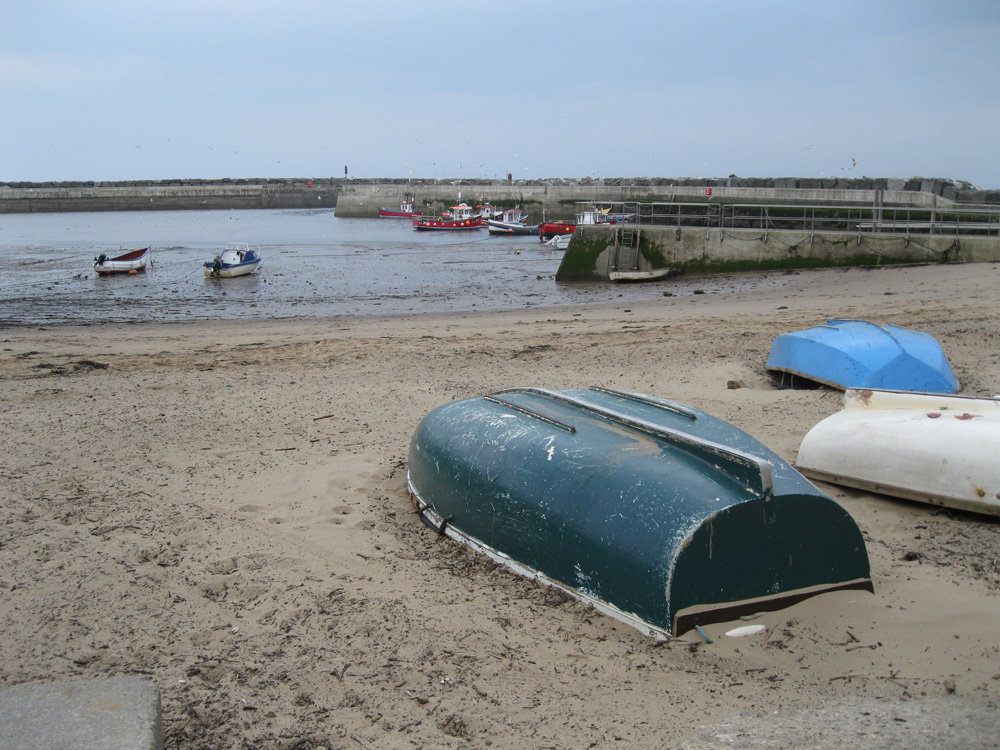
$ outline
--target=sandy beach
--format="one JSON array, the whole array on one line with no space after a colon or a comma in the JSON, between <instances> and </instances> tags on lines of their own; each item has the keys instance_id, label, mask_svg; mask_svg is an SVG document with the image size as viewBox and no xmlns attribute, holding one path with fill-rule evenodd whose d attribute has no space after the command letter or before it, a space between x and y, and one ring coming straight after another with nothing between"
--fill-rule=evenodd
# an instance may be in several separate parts
<instances>
[{"instance_id":1,"label":"sandy beach","mask_svg":"<svg viewBox=\"0 0 1000 750\"><path fill-rule=\"evenodd\" d=\"M405 489L409 440L421 417L441 403L515 386L573 388L599 385L677 400L730 421L793 463L805 432L841 407L842 393L831 389L779 390L764 366L773 337L839 317L890 323L931 333L941 343L966 395L1000 395L1000 263L790 272L756 288L659 298L590 306L389 318L0 328L1 479L0 542L0 685L135 673L150 676L161 689L167 748L693 748L786 746L873 747L1000 747L1000 520L816 483L847 509L865 534L875 591L825 594L756 620L768 628L756 636L729 639L725 623L662 644L561 594L509 572L419 523Z\"/></svg>"}]
</instances>

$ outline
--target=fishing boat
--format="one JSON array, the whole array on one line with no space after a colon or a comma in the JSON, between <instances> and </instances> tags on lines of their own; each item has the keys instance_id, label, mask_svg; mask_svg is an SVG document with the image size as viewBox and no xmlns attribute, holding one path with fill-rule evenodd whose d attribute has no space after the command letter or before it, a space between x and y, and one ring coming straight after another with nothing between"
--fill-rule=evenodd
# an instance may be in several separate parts
<instances>
[{"instance_id":1,"label":"fishing boat","mask_svg":"<svg viewBox=\"0 0 1000 750\"><path fill-rule=\"evenodd\" d=\"M399 209L394 209L378 206L378 212L380 217L387 218L410 218L423 215L422 211L414 209L413 202L413 195L407 192L401 202Z\"/></svg>"},{"instance_id":2,"label":"fishing boat","mask_svg":"<svg viewBox=\"0 0 1000 750\"><path fill-rule=\"evenodd\" d=\"M512 209L505 210L498 218L487 219L487 226L489 234L524 235L538 234L538 226L526 225L527 216L521 208L517 207Z\"/></svg>"},{"instance_id":3,"label":"fishing boat","mask_svg":"<svg viewBox=\"0 0 1000 750\"><path fill-rule=\"evenodd\" d=\"M868 389L847 389L842 410L814 425L802 441L796 462L800 472L818 480L940 506L1000 516L1000 399Z\"/></svg>"},{"instance_id":4,"label":"fishing boat","mask_svg":"<svg viewBox=\"0 0 1000 750\"><path fill-rule=\"evenodd\" d=\"M956 393L959 386L940 344L928 334L891 325L881 325L861 320L829 320L826 325L781 335L773 341L766 367L770 370L789 374L794 377L799 377L837 388L868 388L940 393Z\"/></svg>"},{"instance_id":5,"label":"fishing boat","mask_svg":"<svg viewBox=\"0 0 1000 750\"><path fill-rule=\"evenodd\" d=\"M562 221L552 221L548 222L542 222L539 226L539 235L541 241L546 241L557 235L570 235L575 231L576 225L574 222Z\"/></svg>"},{"instance_id":6,"label":"fishing boat","mask_svg":"<svg viewBox=\"0 0 1000 750\"><path fill-rule=\"evenodd\" d=\"M245 243L229 243L224 251L212 261L203 263L205 276L216 278L228 278L252 274L262 263L258 248L252 248Z\"/></svg>"},{"instance_id":7,"label":"fishing boat","mask_svg":"<svg viewBox=\"0 0 1000 750\"><path fill-rule=\"evenodd\" d=\"M503 212L495 206L487 202L484 204L480 204L475 207L474 213L482 217L485 222L491 219L495 219L502 215Z\"/></svg>"},{"instance_id":8,"label":"fishing boat","mask_svg":"<svg viewBox=\"0 0 1000 750\"><path fill-rule=\"evenodd\" d=\"M777 608L824 591L843 588L872 589L867 551L860 530L843 508L812 485L785 461L745 432L702 411L659 398L600 388L565 390L517 388L480 397L457 400L434 409L421 422L411 440L407 479L412 501L423 522L437 532L464 543L521 574L556 587L655 637L680 634L697 625Z\"/></svg>"},{"instance_id":9,"label":"fishing boat","mask_svg":"<svg viewBox=\"0 0 1000 750\"><path fill-rule=\"evenodd\" d=\"M612 212L613 203L593 202L581 203L576 216L576 225L616 224L628 221L635 215L623 212Z\"/></svg>"},{"instance_id":10,"label":"fishing boat","mask_svg":"<svg viewBox=\"0 0 1000 750\"><path fill-rule=\"evenodd\" d=\"M473 208L464 203L450 207L450 211L440 216L417 216L413 218L413 228L419 230L469 230L483 228L484 220L480 214L474 213Z\"/></svg>"},{"instance_id":11,"label":"fishing boat","mask_svg":"<svg viewBox=\"0 0 1000 750\"><path fill-rule=\"evenodd\" d=\"M94 258L93 269L98 275L108 275L138 273L145 272L149 255L149 247L128 252L110 258L105 252Z\"/></svg>"}]
</instances>

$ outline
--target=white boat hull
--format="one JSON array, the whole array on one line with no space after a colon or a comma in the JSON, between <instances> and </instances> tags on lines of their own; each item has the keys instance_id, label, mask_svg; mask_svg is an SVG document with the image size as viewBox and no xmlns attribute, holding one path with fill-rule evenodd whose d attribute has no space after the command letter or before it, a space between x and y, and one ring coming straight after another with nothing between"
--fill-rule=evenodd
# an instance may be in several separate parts
<instances>
[{"instance_id":1,"label":"white boat hull","mask_svg":"<svg viewBox=\"0 0 1000 750\"><path fill-rule=\"evenodd\" d=\"M108 275L140 273L145 271L149 254L149 247L142 250L130 252L114 258L109 258L103 254L94 260L93 268L100 276Z\"/></svg>"},{"instance_id":2,"label":"white boat hull","mask_svg":"<svg viewBox=\"0 0 1000 750\"><path fill-rule=\"evenodd\" d=\"M810 478L936 505L1000 516L1000 399L849 388L845 394L844 409L819 423L803 438L795 467Z\"/></svg>"},{"instance_id":3,"label":"white boat hull","mask_svg":"<svg viewBox=\"0 0 1000 750\"><path fill-rule=\"evenodd\" d=\"M638 282L653 281L665 278L670 275L672 269L654 269L650 270L620 271L613 271L608 274L611 281L622 282Z\"/></svg>"},{"instance_id":4,"label":"white boat hull","mask_svg":"<svg viewBox=\"0 0 1000 750\"><path fill-rule=\"evenodd\" d=\"M260 266L261 261L255 261L257 262L245 263L230 267L224 267L216 271L209 267L204 268L205 276L217 278L229 278L251 274Z\"/></svg>"},{"instance_id":5,"label":"white boat hull","mask_svg":"<svg viewBox=\"0 0 1000 750\"><path fill-rule=\"evenodd\" d=\"M216 278L231 278L251 274L261 265L262 259L258 250L244 243L229 243L226 248L214 261L203 264L205 276Z\"/></svg>"}]
</instances>

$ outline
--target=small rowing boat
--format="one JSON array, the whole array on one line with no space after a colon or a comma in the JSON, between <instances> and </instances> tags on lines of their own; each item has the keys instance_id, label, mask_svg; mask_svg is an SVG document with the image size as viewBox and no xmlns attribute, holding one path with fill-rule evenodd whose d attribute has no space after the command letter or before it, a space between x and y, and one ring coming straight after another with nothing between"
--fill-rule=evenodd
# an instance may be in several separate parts
<instances>
[{"instance_id":1,"label":"small rowing boat","mask_svg":"<svg viewBox=\"0 0 1000 750\"><path fill-rule=\"evenodd\" d=\"M773 342L766 365L767 369L789 374L841 389L852 388L867 388L942 393L956 393L959 387L940 344L928 334L891 325L882 325L860 320L829 320L826 324L779 336Z\"/></svg>"},{"instance_id":2,"label":"small rowing boat","mask_svg":"<svg viewBox=\"0 0 1000 750\"><path fill-rule=\"evenodd\" d=\"M138 273L145 271L149 254L149 247L132 251L111 258L107 254L102 253L94 259L93 268L98 275L108 275Z\"/></svg>"},{"instance_id":3,"label":"small rowing boat","mask_svg":"<svg viewBox=\"0 0 1000 750\"><path fill-rule=\"evenodd\" d=\"M609 276L611 281L623 283L635 283L659 280L667 277L671 275L673 269L667 268L660 269L640 270L628 270L610 271Z\"/></svg>"},{"instance_id":4,"label":"small rowing boat","mask_svg":"<svg viewBox=\"0 0 1000 750\"><path fill-rule=\"evenodd\" d=\"M819 422L803 437L796 463L799 470L808 476L823 481L936 505L1000 516L1000 399L868 389L847 389L842 410Z\"/></svg>"},{"instance_id":5,"label":"small rowing boat","mask_svg":"<svg viewBox=\"0 0 1000 750\"><path fill-rule=\"evenodd\" d=\"M557 391L539 388L516 388L481 397L457 400L434 409L421 421L411 441L407 479L412 500L423 521L437 532L467 544L519 573L556 587L649 634L675 635L701 624L781 607L820 592L841 588L871 589L868 557L860 530L844 509L813 486L783 459L743 431L702 411L659 398L599 388Z\"/></svg>"}]
</instances>

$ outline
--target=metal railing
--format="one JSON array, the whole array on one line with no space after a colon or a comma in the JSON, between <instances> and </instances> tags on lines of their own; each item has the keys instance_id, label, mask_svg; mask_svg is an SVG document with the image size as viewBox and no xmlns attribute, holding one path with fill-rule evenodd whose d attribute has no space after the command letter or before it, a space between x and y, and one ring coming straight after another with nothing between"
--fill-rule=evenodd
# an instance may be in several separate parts
<instances>
[{"instance_id":1,"label":"metal railing","mask_svg":"<svg viewBox=\"0 0 1000 750\"><path fill-rule=\"evenodd\" d=\"M709 229L753 229L763 231L796 231L845 233L1000 237L1000 207L887 207L879 205L825 205L807 206L676 202L672 203L600 202L601 208L609 207L612 214L631 214L633 222L643 225L671 227L701 227Z\"/></svg>"}]
</instances>

